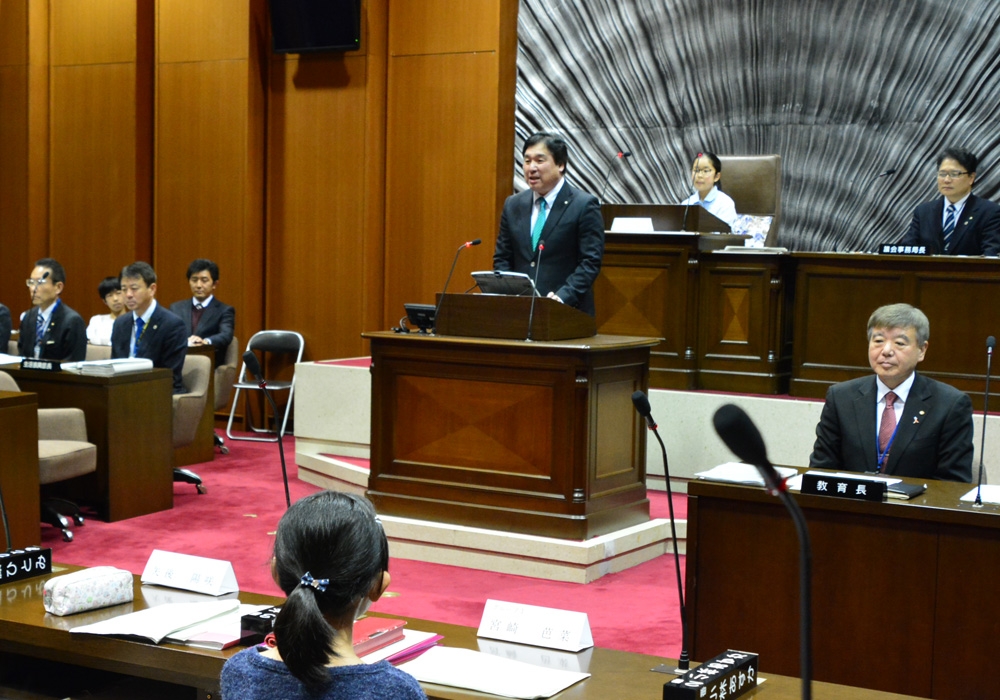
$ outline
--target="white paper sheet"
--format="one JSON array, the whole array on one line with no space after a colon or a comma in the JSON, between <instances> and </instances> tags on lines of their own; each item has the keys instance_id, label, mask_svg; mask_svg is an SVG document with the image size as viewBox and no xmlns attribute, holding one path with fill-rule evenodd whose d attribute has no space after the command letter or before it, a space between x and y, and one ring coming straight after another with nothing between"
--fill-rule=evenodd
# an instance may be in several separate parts
<instances>
[{"instance_id":1,"label":"white paper sheet","mask_svg":"<svg viewBox=\"0 0 1000 700\"><path fill-rule=\"evenodd\" d=\"M551 697L574 684L589 677L590 673L583 673L544 668L466 649L435 646L416 659L398 666L422 682L461 688L526 700Z\"/></svg>"},{"instance_id":2,"label":"white paper sheet","mask_svg":"<svg viewBox=\"0 0 1000 700\"><path fill-rule=\"evenodd\" d=\"M746 464L729 462L719 465L707 471L695 473L694 476L705 480L739 484L763 486L764 482L755 466ZM797 469L785 467L776 467L776 470L781 477L786 479L797 474Z\"/></svg>"},{"instance_id":3,"label":"white paper sheet","mask_svg":"<svg viewBox=\"0 0 1000 700\"><path fill-rule=\"evenodd\" d=\"M1000 504L1000 485L984 484L982 486L981 499L983 503ZM966 502L975 502L978 486L961 497L959 501Z\"/></svg>"}]
</instances>

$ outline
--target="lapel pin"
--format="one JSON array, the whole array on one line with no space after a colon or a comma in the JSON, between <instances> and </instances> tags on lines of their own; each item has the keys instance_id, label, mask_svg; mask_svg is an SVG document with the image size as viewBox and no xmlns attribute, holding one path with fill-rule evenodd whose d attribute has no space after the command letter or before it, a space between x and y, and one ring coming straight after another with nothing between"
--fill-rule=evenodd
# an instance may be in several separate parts
<instances>
[{"instance_id":1,"label":"lapel pin","mask_svg":"<svg viewBox=\"0 0 1000 700\"><path fill-rule=\"evenodd\" d=\"M919 425L920 421L919 417L915 416L914 415L913 424L915 425Z\"/></svg>"}]
</instances>

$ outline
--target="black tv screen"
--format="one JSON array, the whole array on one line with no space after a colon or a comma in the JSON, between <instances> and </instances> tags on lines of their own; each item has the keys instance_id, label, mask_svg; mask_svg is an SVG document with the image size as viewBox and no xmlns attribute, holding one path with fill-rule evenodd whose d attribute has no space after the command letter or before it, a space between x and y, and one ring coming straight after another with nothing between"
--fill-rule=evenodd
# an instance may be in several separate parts
<instances>
[{"instance_id":1,"label":"black tv screen","mask_svg":"<svg viewBox=\"0 0 1000 700\"><path fill-rule=\"evenodd\" d=\"M351 51L360 49L361 0L270 0L273 51L277 53L299 53L329 51Z\"/></svg>"}]
</instances>

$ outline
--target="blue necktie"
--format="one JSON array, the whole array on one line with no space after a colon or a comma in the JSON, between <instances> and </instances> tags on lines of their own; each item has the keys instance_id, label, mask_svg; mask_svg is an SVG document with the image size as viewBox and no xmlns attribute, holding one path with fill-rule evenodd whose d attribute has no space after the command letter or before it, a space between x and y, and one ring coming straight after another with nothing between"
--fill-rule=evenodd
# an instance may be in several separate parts
<instances>
[{"instance_id":1,"label":"blue necktie","mask_svg":"<svg viewBox=\"0 0 1000 700\"><path fill-rule=\"evenodd\" d=\"M135 323L135 340L132 355L132 357L135 357L137 353L142 335L145 323L141 317L137 317Z\"/></svg>"},{"instance_id":2,"label":"blue necktie","mask_svg":"<svg viewBox=\"0 0 1000 700\"><path fill-rule=\"evenodd\" d=\"M943 229L943 252L948 252L952 235L955 229L956 220L955 213L956 209L954 204L949 203L946 213Z\"/></svg>"},{"instance_id":3,"label":"blue necktie","mask_svg":"<svg viewBox=\"0 0 1000 700\"><path fill-rule=\"evenodd\" d=\"M533 249L537 249L541 234L543 228L546 220L546 202L544 198L539 199L539 211L535 225L532 231L532 245Z\"/></svg>"},{"instance_id":4,"label":"blue necktie","mask_svg":"<svg viewBox=\"0 0 1000 700\"><path fill-rule=\"evenodd\" d=\"M45 333L45 320L40 308L39 307L36 319L36 334L34 348L34 356L36 359L40 357L43 337Z\"/></svg>"}]
</instances>

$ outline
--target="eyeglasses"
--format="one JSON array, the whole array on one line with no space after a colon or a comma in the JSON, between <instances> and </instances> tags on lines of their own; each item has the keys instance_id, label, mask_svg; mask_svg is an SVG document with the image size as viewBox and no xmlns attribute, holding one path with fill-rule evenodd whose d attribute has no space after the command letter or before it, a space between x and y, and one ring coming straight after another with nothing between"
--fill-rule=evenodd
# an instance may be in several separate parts
<instances>
[{"instance_id":1,"label":"eyeglasses","mask_svg":"<svg viewBox=\"0 0 1000 700\"><path fill-rule=\"evenodd\" d=\"M938 171L937 174L937 179L942 180L947 180L956 179L962 176L970 174L968 171Z\"/></svg>"},{"instance_id":2,"label":"eyeglasses","mask_svg":"<svg viewBox=\"0 0 1000 700\"><path fill-rule=\"evenodd\" d=\"M700 169L692 169L692 173L696 175L710 175L714 172L714 168L702 168Z\"/></svg>"},{"instance_id":3,"label":"eyeglasses","mask_svg":"<svg viewBox=\"0 0 1000 700\"><path fill-rule=\"evenodd\" d=\"M44 285L45 283L49 281L48 277L41 279L26 279L26 286L33 289L33 288Z\"/></svg>"}]
</instances>

